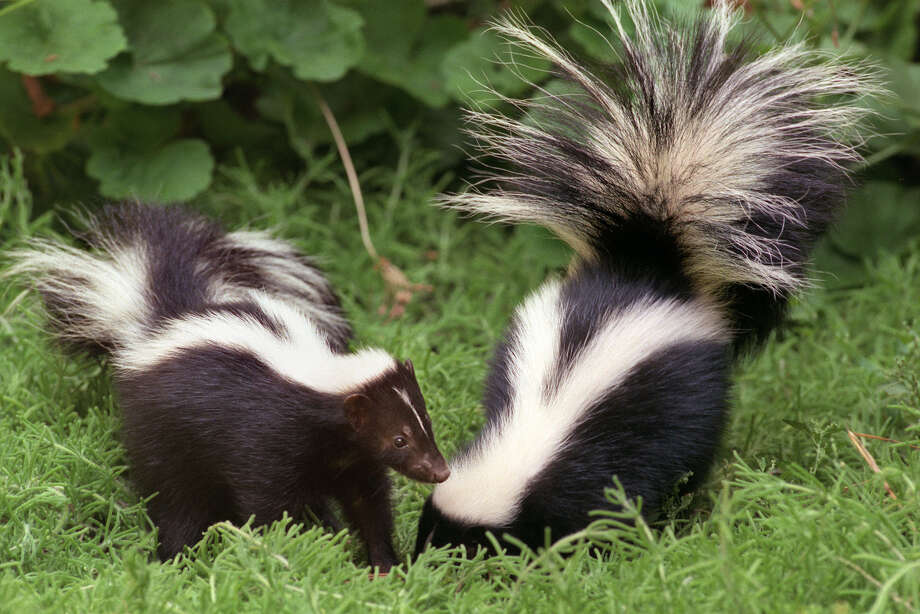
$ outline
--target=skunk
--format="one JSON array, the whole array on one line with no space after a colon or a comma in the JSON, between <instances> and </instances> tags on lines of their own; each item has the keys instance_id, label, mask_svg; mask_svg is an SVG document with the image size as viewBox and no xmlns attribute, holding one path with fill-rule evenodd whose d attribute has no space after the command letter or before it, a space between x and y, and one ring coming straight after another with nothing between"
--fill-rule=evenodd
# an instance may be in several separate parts
<instances>
[{"instance_id":1,"label":"skunk","mask_svg":"<svg viewBox=\"0 0 920 614\"><path fill-rule=\"evenodd\" d=\"M198 541L209 525L219 521L270 523L286 512L297 515L307 508L331 525L337 525L326 504L333 497L366 542L370 563L384 571L397 562L393 544L387 466L417 481L440 482L450 474L439 450L411 362L399 362L380 349L346 353L352 334L332 287L316 267L289 244L256 231L223 232L215 223L184 210L135 204L109 206L88 221L84 239L92 252L45 240L14 254L13 273L29 276L40 293L57 335L69 346L109 355L123 415L123 436L133 479L144 497L152 496L148 513L159 530L159 556L165 560Z\"/></svg>"},{"instance_id":2,"label":"skunk","mask_svg":"<svg viewBox=\"0 0 920 614\"><path fill-rule=\"evenodd\" d=\"M874 71L864 66L844 66L791 43L755 58L748 44L727 42L736 17L724 1L685 27L670 26L638 0L623 2L635 32L630 36L620 14L605 0L614 22L622 63L608 83L598 79L554 42L512 17L495 26L529 57L546 57L577 94L563 96L544 91L532 101L509 101L527 114L521 121L481 110L468 112L479 152L498 161L468 193L444 197L441 204L504 221L542 224L571 245L577 256L564 279L550 279L518 307L492 361L483 399L486 422L475 441L451 461L451 478L436 487L423 507L415 550L441 545L488 546L487 532L511 535L533 548L585 528L591 511L613 507L603 492L616 475L628 496L641 499L643 514L652 519L685 477L687 490L700 485L715 454L726 415L730 367L741 350L757 346L781 321L790 296L805 284L808 253L842 204L848 164L858 161L859 125L866 112L858 102L876 90Z\"/></svg>"}]
</instances>

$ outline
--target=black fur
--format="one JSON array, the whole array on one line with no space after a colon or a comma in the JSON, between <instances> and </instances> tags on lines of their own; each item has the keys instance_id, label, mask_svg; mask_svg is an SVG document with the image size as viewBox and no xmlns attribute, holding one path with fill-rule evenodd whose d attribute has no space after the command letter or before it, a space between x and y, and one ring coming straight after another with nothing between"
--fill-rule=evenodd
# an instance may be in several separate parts
<instances>
[{"instance_id":1,"label":"black fur","mask_svg":"<svg viewBox=\"0 0 920 614\"><path fill-rule=\"evenodd\" d=\"M335 350L344 352L352 335L336 294L324 279L320 270L306 257L290 248L281 254L246 246L236 245L215 222L177 206L166 207L139 203L125 203L105 206L84 238L91 247L104 249L108 243L145 246L150 267L148 297L153 309L150 327L155 328L164 321L215 308L215 303L205 293L209 286L229 281L234 286L262 291L310 306L317 302L339 318L343 324L334 327L321 320L316 321ZM317 297L309 297L297 288L280 283L264 274L273 265L293 265L296 278L311 286ZM236 308L259 311L258 307L239 300ZM260 266L259 259L268 263Z\"/></svg>"},{"instance_id":2,"label":"black fur","mask_svg":"<svg viewBox=\"0 0 920 614\"><path fill-rule=\"evenodd\" d=\"M35 243L34 249L19 253L19 271L32 275L61 338L74 347L111 353L116 391L124 413L123 438L135 483L144 497L150 497L149 514L160 531L158 554L166 560L197 542L209 525L219 521L269 523L288 513L298 518L308 509L329 525L338 525L327 504L334 498L366 544L370 563L385 570L398 562L391 538L393 525L387 467L418 480L441 481L450 473L438 449L412 364L371 353L375 370L349 389L326 394L277 372L268 358L224 338L194 337L176 344L169 335L181 323L264 329L280 344L309 336L307 345L290 347L304 362L344 358L351 333L333 290L309 260L282 241L224 233L214 222L180 209L128 203L107 207L89 222L89 229L82 237L93 252L74 250L54 242ZM313 327L330 350L314 356Z\"/></svg>"},{"instance_id":3,"label":"black fur","mask_svg":"<svg viewBox=\"0 0 920 614\"><path fill-rule=\"evenodd\" d=\"M257 525L279 520L283 512L298 514L306 508L325 510L328 497L339 501L348 519L368 543L370 559L383 567L397 562L390 538L392 521L389 504L390 483L380 459L363 450L342 412L343 397L320 393L280 378L255 357L247 353L216 347L190 350L139 375L118 377L117 385L124 416L123 439L131 461L132 476L143 496L155 495L150 504L150 516L160 531L160 558L170 558L198 540L210 524L224 520L242 524L253 514Z\"/></svg>"},{"instance_id":4,"label":"black fur","mask_svg":"<svg viewBox=\"0 0 920 614\"><path fill-rule=\"evenodd\" d=\"M609 2L622 59L605 82L576 63L558 44L511 17L494 25L528 56L543 56L556 64L556 76L569 82L577 95L555 95L545 90L530 100L510 101L527 115L523 121L488 112L470 111L470 132L483 156L492 160L468 193L443 197L441 204L505 221L541 224L561 235L579 254L555 302L561 318L553 369L542 384L544 401L560 390L579 361L580 351L625 309L645 299L692 304L722 326L693 343L678 339L634 365L595 400L545 466L528 481L505 526L486 526L463 518L490 517L456 501L466 490L447 491L441 501L464 509L438 509L438 489L423 510L415 551L431 545L487 546L486 532L509 532L533 548L543 545L548 527L554 540L587 526L590 511L610 507L603 493L616 475L629 497L642 497L644 514L653 518L684 475L689 489L702 482L717 447L726 412L729 368L735 355L764 341L783 319L790 296L805 284L808 255L842 206L848 165L861 159L851 146L864 111L859 98L875 91L874 75L864 67L822 62L800 47L786 47L758 59L749 42L729 43L732 18L726 1L680 29L662 22L642 0L623 1L636 36L621 27L621 15ZM460 454L460 472L492 449L492 435L501 435L517 389L534 386L537 374L512 372L513 357L545 339L526 339L527 331L515 319L497 347L485 385L486 424L480 436Z\"/></svg>"},{"instance_id":5,"label":"black fur","mask_svg":"<svg viewBox=\"0 0 920 614\"><path fill-rule=\"evenodd\" d=\"M502 526L471 525L450 516L450 510L439 510L430 499L424 505L416 540L416 555L429 546L461 545L471 554L480 546L492 549L486 534L491 532L507 552L516 553L516 546L501 539L506 532L534 549L545 545L549 528L550 542L586 527L591 521L590 511L615 508L605 496L605 489L613 486L612 478L616 475L628 496L641 499L644 517L654 519L679 482L687 477L682 493L697 488L705 479L726 418L729 360L728 345L716 342L675 345L635 366L625 381L596 403L588 413L588 418L576 427L565 450L528 484L526 493L512 522Z\"/></svg>"},{"instance_id":6,"label":"black fur","mask_svg":"<svg viewBox=\"0 0 920 614\"><path fill-rule=\"evenodd\" d=\"M416 553L427 546L462 545L470 549L491 544L485 534L490 531L497 537L508 532L534 549L545 544L547 527L553 540L581 529L591 521L589 511L612 508L603 491L616 475L630 497L641 497L645 517L654 518L677 484L687 476L686 490L697 487L704 479L718 444L727 410L728 377L732 351L729 336L721 340L676 343L634 365L624 379L595 402L568 438L566 448L554 457L549 465L528 483L525 496L512 523L502 526L471 526L450 516L450 510L441 510L427 501L417 536ZM678 302L689 299L687 280L653 277L628 267L624 273L614 264L584 264L564 281L561 296L563 318L556 364L546 386L553 389L565 380L579 353L602 326L627 309L646 300L671 299ZM463 455L482 446L489 429L498 428L509 408L513 389L507 353L520 333L512 323L505 340L499 344L488 378L484 403L487 421L482 434ZM502 542L501 546L514 553L514 545Z\"/></svg>"}]
</instances>

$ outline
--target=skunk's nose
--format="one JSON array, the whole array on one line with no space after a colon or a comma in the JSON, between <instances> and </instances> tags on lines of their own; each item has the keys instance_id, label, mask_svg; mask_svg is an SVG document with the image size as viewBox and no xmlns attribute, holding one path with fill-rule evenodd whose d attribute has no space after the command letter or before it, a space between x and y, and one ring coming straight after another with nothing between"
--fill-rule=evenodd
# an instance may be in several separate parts
<instances>
[{"instance_id":1,"label":"skunk's nose","mask_svg":"<svg viewBox=\"0 0 920 614\"><path fill-rule=\"evenodd\" d=\"M445 463L443 468L434 471L433 476L435 482L440 483L446 481L450 475L450 471L449 467Z\"/></svg>"},{"instance_id":2,"label":"skunk's nose","mask_svg":"<svg viewBox=\"0 0 920 614\"><path fill-rule=\"evenodd\" d=\"M441 456L434 464L432 468L432 475L434 482L441 483L448 479L451 472L445 460Z\"/></svg>"},{"instance_id":3,"label":"skunk's nose","mask_svg":"<svg viewBox=\"0 0 920 614\"><path fill-rule=\"evenodd\" d=\"M450 470L442 456L433 462L428 459L423 460L420 465L421 472L425 475L424 481L440 483L446 480L450 474Z\"/></svg>"}]
</instances>

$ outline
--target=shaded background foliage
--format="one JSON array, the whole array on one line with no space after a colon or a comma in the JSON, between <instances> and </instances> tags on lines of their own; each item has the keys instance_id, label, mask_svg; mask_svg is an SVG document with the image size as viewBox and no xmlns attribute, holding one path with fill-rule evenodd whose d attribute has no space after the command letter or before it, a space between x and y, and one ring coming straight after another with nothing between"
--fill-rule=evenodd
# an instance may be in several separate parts
<instances>
[{"instance_id":1,"label":"shaded background foliage","mask_svg":"<svg viewBox=\"0 0 920 614\"><path fill-rule=\"evenodd\" d=\"M917 34L920 0L746 0L746 30L758 33L760 48L797 36L822 49L871 59L882 70L893 95L884 100L848 212L819 254L818 269L834 273L793 307L788 328L738 372L735 408L710 488L676 506L660 529L600 526L593 535L602 544L619 543L600 557L586 544L564 560L557 553L463 561L454 552L433 551L386 579L370 582L353 540L284 521L262 531L215 524L189 557L169 566L151 562L156 542L141 501L130 489L124 452L117 443L118 413L105 366L80 358L64 360L48 346L36 298L14 284L0 284L0 597L1 611L430 611L777 611L910 611L920 605L920 534L917 530L920 409L920 335L916 332L920 291L920 69ZM275 227L323 260L363 341L414 359L443 450L449 455L478 429L480 388L488 355L514 306L552 270L564 269L570 252L541 229L460 223L456 214L427 205L439 190L461 187L469 171L462 150L460 107L469 100L495 103L480 85L486 81L505 95L528 96L528 85L495 59L508 53L483 25L505 8L521 9L585 61L603 63L616 59L599 35L609 29L599 0L333 0L0 0L0 252L59 223L54 207L93 206L106 198L187 199L231 226ZM342 168L316 98L327 100L345 131L367 198L372 231L383 253L433 289L412 299L403 318L390 321L377 309L388 297L361 248ZM414 541L418 511L429 487L396 477L397 546L405 553ZM883 472L874 475L847 439L844 428L910 442L868 442ZM694 12L705 0L653 0L668 17ZM523 77L554 89L544 66L519 58Z\"/></svg>"},{"instance_id":2,"label":"shaded background foliage","mask_svg":"<svg viewBox=\"0 0 920 614\"><path fill-rule=\"evenodd\" d=\"M433 155L435 168L458 187L470 171L463 149L461 106L472 104L501 104L485 85L506 96L529 96L535 84L556 89L544 61L515 56L488 27L488 20L508 9L524 13L590 65L617 61L603 34L609 31L609 17L599 0L113 0L0 0L0 140L3 148L25 151L25 172L39 215L57 204L98 202L106 198L135 198L168 202L192 199L206 191L220 165L252 162L266 178L311 175L313 182L337 182L338 164L329 129L317 104L323 98L336 115L360 172L399 158L409 142ZM875 103L879 111L847 217L817 254L818 268L834 272L837 282L848 285L861 276L863 259L883 249L896 252L920 232L920 55L918 43L919 0L736 0L747 15L742 31L752 32L760 49L791 39L802 39L815 48L873 61L880 69L892 95ZM665 17L688 16L711 0L653 0Z\"/></svg>"}]
</instances>

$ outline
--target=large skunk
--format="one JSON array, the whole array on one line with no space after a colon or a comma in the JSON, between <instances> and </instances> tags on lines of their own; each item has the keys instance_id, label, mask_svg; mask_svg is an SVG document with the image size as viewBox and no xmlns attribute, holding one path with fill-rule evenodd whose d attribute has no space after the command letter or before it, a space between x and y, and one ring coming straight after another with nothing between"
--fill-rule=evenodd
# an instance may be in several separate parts
<instances>
[{"instance_id":1,"label":"large skunk","mask_svg":"<svg viewBox=\"0 0 920 614\"><path fill-rule=\"evenodd\" d=\"M371 564L385 570L398 562L393 546L387 466L417 480L439 482L450 472L436 445L431 423L410 361L399 362L380 349L346 352L351 333L332 287L316 267L289 244L256 231L225 232L209 220L177 208L126 204L108 207L89 220L85 240L91 251L52 241L36 241L30 249L15 253L12 272L30 277L43 298L54 329L69 346L109 354L124 415L123 436L133 478L143 496L152 496L148 512L159 530L159 554L165 560L198 541L208 525L220 521L270 523L286 512L296 516L308 508L333 527L338 524L327 508L328 499L335 498L366 543Z\"/></svg>"},{"instance_id":2,"label":"large skunk","mask_svg":"<svg viewBox=\"0 0 920 614\"><path fill-rule=\"evenodd\" d=\"M566 278L549 280L518 308L495 354L485 388L486 424L474 442L451 463L451 478L436 487L420 518L416 552L429 545L487 545L486 532L511 534L535 549L545 543L547 527L553 540L586 527L592 510L611 508L604 492L616 475L630 497L641 497L645 514L652 516L686 476L692 489L706 476L725 420L729 369L738 350L757 345L782 319L789 297L804 285L808 254L842 203L848 165L856 162L862 98L877 89L871 69L841 64L791 43L756 57L747 44L728 42L735 17L725 2L702 14L695 24L674 28L636 0L623 2L635 33L609 3L622 62L605 82L581 66L553 41L512 18L495 26L529 56L548 58L577 94L561 96L545 92L530 101L512 101L527 117L520 121L487 112L470 112L472 131L484 156L500 161L471 192L445 198L446 205L505 221L541 224L555 232L578 254Z\"/></svg>"}]
</instances>

